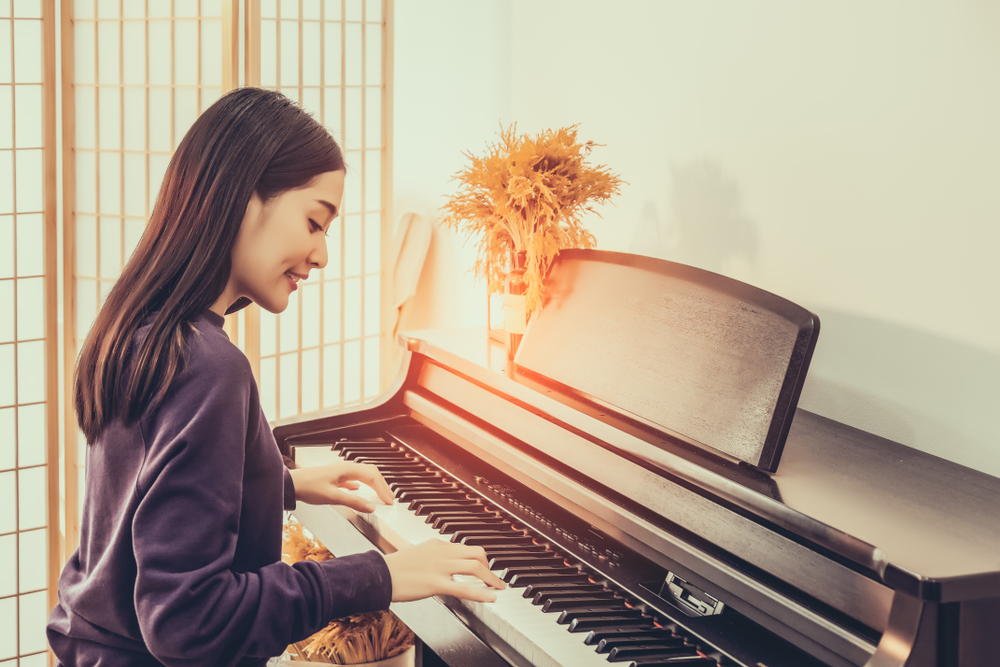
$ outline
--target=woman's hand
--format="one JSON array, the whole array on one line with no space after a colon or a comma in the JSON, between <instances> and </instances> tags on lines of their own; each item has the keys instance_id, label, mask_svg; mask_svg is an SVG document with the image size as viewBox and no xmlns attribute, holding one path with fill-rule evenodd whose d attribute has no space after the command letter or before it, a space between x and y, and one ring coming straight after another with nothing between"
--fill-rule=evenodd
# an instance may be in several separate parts
<instances>
[{"instance_id":1,"label":"woman's hand","mask_svg":"<svg viewBox=\"0 0 1000 667\"><path fill-rule=\"evenodd\" d=\"M497 596L490 588L456 582L451 575L470 575L479 579L486 585L496 589L503 589L507 586L498 576L489 570L485 550L481 547L446 542L439 539L431 539L417 545L388 554L384 558L390 572L392 584L392 602L400 602L416 600L438 595L449 595L468 600L480 602L494 602Z\"/></svg>"},{"instance_id":2,"label":"woman's hand","mask_svg":"<svg viewBox=\"0 0 1000 667\"><path fill-rule=\"evenodd\" d=\"M362 497L349 491L358 489L362 483L372 488L383 503L392 504L394 497L383 477L376 467L372 465L347 462L335 462L326 465L290 470L294 487L296 500L311 504L334 504L347 506L360 512L372 512L375 508L374 504Z\"/></svg>"}]
</instances>

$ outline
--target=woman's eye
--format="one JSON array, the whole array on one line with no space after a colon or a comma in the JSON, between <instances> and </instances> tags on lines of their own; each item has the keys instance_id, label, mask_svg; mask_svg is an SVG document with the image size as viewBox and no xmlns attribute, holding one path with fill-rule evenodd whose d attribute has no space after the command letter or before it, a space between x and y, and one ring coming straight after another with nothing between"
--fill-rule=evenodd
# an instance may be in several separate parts
<instances>
[{"instance_id":1,"label":"woman's eye","mask_svg":"<svg viewBox=\"0 0 1000 667\"><path fill-rule=\"evenodd\" d=\"M323 230L322 226L318 223L315 221L309 218L309 222L311 227L313 231L317 231L322 232Z\"/></svg>"}]
</instances>

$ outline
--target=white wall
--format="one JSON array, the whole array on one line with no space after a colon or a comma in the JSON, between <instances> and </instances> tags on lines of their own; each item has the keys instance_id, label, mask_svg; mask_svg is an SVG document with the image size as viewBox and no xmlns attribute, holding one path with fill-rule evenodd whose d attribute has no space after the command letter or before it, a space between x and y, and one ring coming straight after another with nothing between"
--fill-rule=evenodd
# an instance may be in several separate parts
<instances>
[{"instance_id":1,"label":"white wall","mask_svg":"<svg viewBox=\"0 0 1000 667\"><path fill-rule=\"evenodd\" d=\"M602 249L647 253L723 273L784 296L818 313L823 324L801 407L1000 477L1000 268L992 256L1000 243L1000 6L986 0L811 3L785 2L602 2L598 0L430 1L416 2L396 2L395 184L397 214L416 201L431 212L454 187L447 179L464 164L461 151L482 152L499 124L514 121L527 133L580 122L580 137L607 145L593 154L629 181L618 200L589 222ZM453 235L438 231L422 281L416 319L421 327L483 324L482 287L465 275L473 256Z\"/></svg>"}]
</instances>

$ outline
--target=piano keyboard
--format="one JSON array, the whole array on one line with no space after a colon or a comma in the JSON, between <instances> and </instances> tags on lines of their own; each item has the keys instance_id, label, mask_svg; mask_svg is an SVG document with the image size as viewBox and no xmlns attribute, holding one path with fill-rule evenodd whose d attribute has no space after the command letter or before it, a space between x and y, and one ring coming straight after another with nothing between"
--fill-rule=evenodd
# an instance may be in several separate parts
<instances>
[{"instance_id":1,"label":"piano keyboard","mask_svg":"<svg viewBox=\"0 0 1000 667\"><path fill-rule=\"evenodd\" d=\"M627 594L602 582L602 578L571 558L553 550L545 539L503 510L402 445L378 438L339 441L330 449L313 447L296 449L299 465L321 465L338 459L376 465L397 498L392 506L382 504L371 489L364 486L357 492L376 505L374 513L358 513L360 520L370 525L383 539L397 549L435 538L484 547L492 569L508 584L493 603L459 602L532 665L550 667L583 667L612 664L625 666L718 667L716 659L707 656L693 640L667 619L646 613L634 605ZM475 577L456 575L455 579L471 586L487 586Z\"/></svg>"}]
</instances>

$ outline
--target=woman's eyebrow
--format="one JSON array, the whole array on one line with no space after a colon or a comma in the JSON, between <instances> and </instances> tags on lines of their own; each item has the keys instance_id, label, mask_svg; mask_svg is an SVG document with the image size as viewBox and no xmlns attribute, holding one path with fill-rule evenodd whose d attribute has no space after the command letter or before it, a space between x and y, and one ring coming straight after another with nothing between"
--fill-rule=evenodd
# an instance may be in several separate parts
<instances>
[{"instance_id":1,"label":"woman's eyebrow","mask_svg":"<svg viewBox=\"0 0 1000 667\"><path fill-rule=\"evenodd\" d=\"M330 211L330 215L334 217L337 215L337 207L334 205L324 200L315 200L319 203L323 205Z\"/></svg>"}]
</instances>

